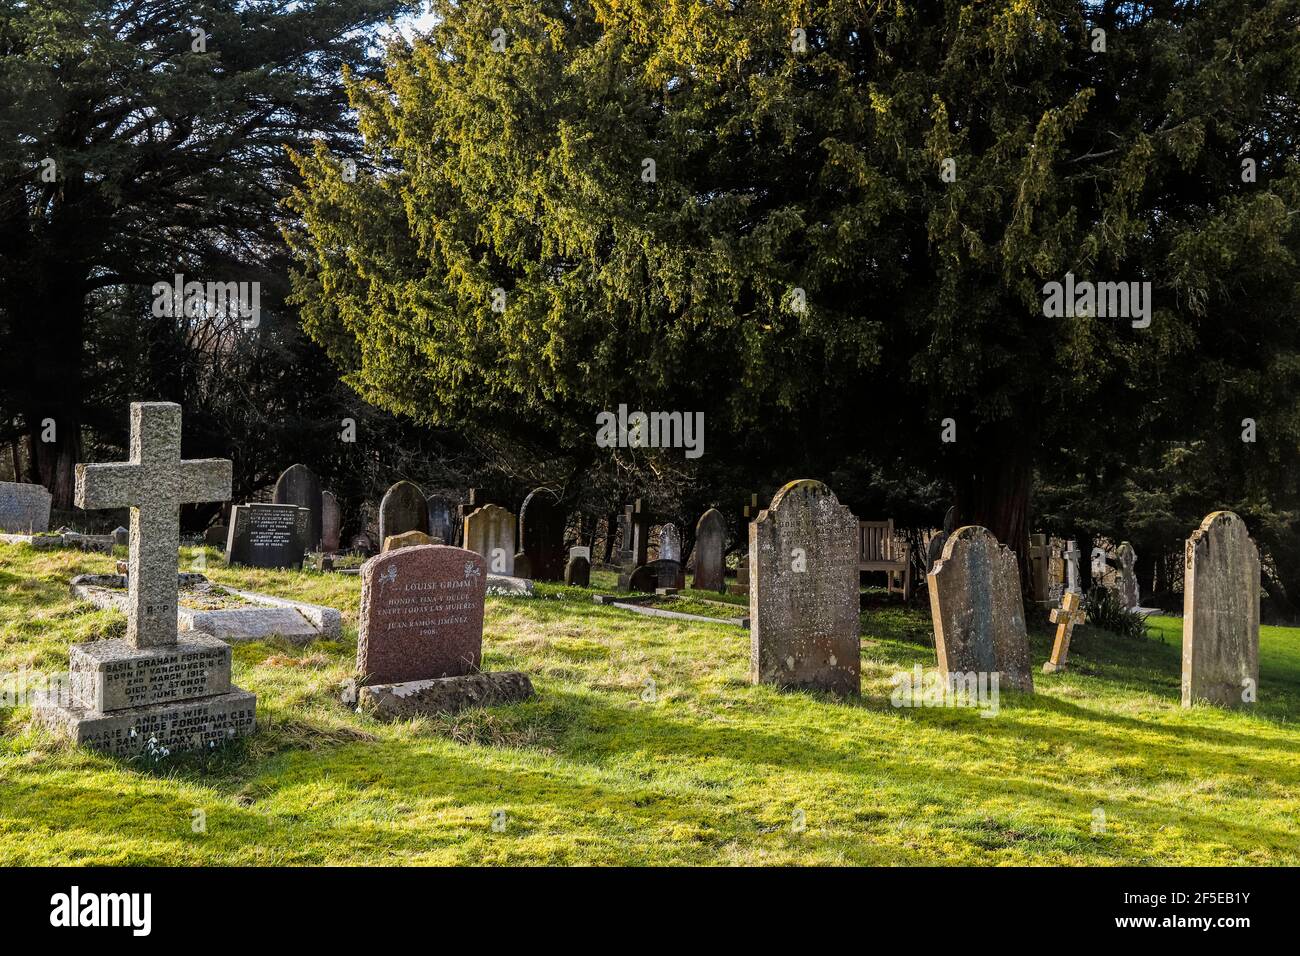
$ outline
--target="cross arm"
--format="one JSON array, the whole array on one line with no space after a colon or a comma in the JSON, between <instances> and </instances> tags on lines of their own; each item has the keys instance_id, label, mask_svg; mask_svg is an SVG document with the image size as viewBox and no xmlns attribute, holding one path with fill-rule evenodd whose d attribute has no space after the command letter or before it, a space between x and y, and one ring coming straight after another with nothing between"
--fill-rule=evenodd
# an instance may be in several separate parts
<instances>
[{"instance_id":1,"label":"cross arm","mask_svg":"<svg viewBox=\"0 0 1300 956\"><path fill-rule=\"evenodd\" d=\"M231 498L233 466L229 459L194 459L181 462L179 472L179 503L189 503L219 501L225 501Z\"/></svg>"},{"instance_id":2,"label":"cross arm","mask_svg":"<svg viewBox=\"0 0 1300 956\"><path fill-rule=\"evenodd\" d=\"M77 464L76 469L75 504L85 510L107 509L134 506L139 499L139 466L129 463L111 463L107 464Z\"/></svg>"}]
</instances>

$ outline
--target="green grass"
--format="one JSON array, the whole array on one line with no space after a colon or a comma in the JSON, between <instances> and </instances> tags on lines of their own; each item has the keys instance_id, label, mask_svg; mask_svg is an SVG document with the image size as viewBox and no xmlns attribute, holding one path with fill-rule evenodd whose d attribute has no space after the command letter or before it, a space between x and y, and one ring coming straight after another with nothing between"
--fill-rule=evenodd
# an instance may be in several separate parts
<instances>
[{"instance_id":1,"label":"green grass","mask_svg":"<svg viewBox=\"0 0 1300 956\"><path fill-rule=\"evenodd\" d=\"M538 599L488 598L484 666L528 672L539 694L535 702L385 726L341 705L336 692L353 668L360 581L354 576L227 569L207 550L208 575L221 583L340 607L346 616L343 639L300 647L274 642L235 646L236 683L258 694L259 732L220 752L148 766L72 749L30 729L26 708L0 709L0 864L109 864L1300 864L1300 631L1263 628L1259 708L1251 714L1179 707L1179 620L1154 619L1152 641L1126 642L1085 626L1076 629L1070 673L1036 677L1037 695L1003 695L996 719L968 710L891 708L891 675L935 662L926 615L885 606L862 614L863 697L851 703L748 684L749 634L738 627L640 616L592 603L590 590L538 585ZM112 571L110 556L0 545L0 671L65 669L68 643L123 631L122 616L73 602L66 584L74 573ZM1050 638L1045 621L1030 634L1036 665L1046 658ZM1091 832L1095 809L1105 811L1105 832ZM496 811L505 811L505 830L492 829ZM206 832L196 832L196 810L206 817Z\"/></svg>"}]
</instances>

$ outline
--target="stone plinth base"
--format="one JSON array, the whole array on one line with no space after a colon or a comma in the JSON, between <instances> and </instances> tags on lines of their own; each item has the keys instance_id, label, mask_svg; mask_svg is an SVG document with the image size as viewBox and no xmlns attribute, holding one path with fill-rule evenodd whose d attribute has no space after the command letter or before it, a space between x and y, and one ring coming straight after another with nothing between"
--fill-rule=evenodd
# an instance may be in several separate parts
<instances>
[{"instance_id":1,"label":"stone plinth base","mask_svg":"<svg viewBox=\"0 0 1300 956\"><path fill-rule=\"evenodd\" d=\"M422 715L451 714L473 707L500 705L525 700L535 695L528 676L519 672L495 672L360 687L357 692L359 710L382 720L404 719Z\"/></svg>"},{"instance_id":2,"label":"stone plinth base","mask_svg":"<svg viewBox=\"0 0 1300 956\"><path fill-rule=\"evenodd\" d=\"M231 649L229 645L207 634L192 632L179 637L176 644L138 649L125 640L115 639L73 645L70 649L70 685L73 697L90 711L107 712L225 694L231 691Z\"/></svg>"},{"instance_id":3,"label":"stone plinth base","mask_svg":"<svg viewBox=\"0 0 1300 956\"><path fill-rule=\"evenodd\" d=\"M33 712L38 722L75 743L113 756L128 757L144 752L200 750L219 745L235 737L251 734L255 727L255 695L233 686L229 692L190 700L123 709L107 713L90 709L74 701L70 703L39 694L33 704Z\"/></svg>"}]
</instances>

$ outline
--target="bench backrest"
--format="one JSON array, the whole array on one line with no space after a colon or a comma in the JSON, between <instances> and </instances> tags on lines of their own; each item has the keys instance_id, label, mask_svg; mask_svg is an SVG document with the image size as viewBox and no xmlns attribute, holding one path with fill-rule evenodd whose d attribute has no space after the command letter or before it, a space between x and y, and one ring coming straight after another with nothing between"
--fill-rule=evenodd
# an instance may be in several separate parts
<instances>
[{"instance_id":1,"label":"bench backrest","mask_svg":"<svg viewBox=\"0 0 1300 956\"><path fill-rule=\"evenodd\" d=\"M894 560L894 534L893 519L882 521L859 521L859 560L865 562Z\"/></svg>"}]
</instances>

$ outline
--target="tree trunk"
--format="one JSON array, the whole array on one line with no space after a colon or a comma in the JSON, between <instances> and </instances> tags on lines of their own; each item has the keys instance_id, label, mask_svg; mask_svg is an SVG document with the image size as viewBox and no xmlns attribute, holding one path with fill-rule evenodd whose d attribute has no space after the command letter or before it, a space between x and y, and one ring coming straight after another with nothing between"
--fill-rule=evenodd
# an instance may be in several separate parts
<instances>
[{"instance_id":1,"label":"tree trunk","mask_svg":"<svg viewBox=\"0 0 1300 956\"><path fill-rule=\"evenodd\" d=\"M977 457L953 481L956 492L957 525L980 525L989 530L999 542L1011 548L1017 555L1022 588L1028 594L1030 586L1030 570L1028 558L1028 506L1032 474L1029 448L1013 426L995 430L991 429L977 436Z\"/></svg>"}]
</instances>

